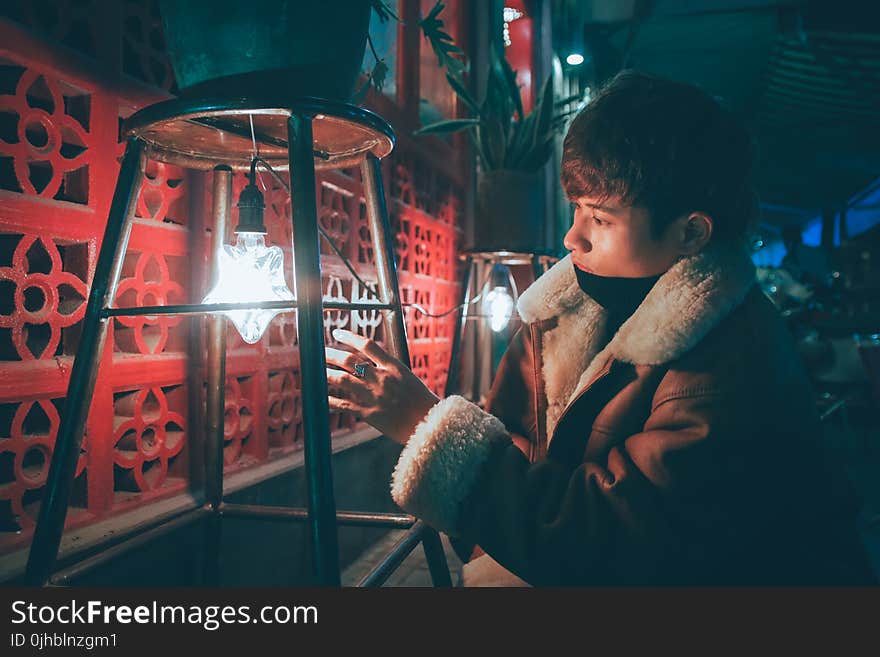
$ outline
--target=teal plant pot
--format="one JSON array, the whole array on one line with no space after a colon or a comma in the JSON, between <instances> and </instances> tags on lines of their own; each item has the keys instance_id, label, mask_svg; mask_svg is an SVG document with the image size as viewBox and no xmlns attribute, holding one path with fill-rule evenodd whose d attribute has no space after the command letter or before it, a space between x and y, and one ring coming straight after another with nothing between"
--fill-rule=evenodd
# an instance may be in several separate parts
<instances>
[{"instance_id":1,"label":"teal plant pot","mask_svg":"<svg viewBox=\"0 0 880 657\"><path fill-rule=\"evenodd\" d=\"M488 252L508 251L517 252L535 252L545 248L545 227L541 185L541 176L537 173L527 173L509 170L494 170L480 173L478 177L475 205L473 250Z\"/></svg>"},{"instance_id":2,"label":"teal plant pot","mask_svg":"<svg viewBox=\"0 0 880 657\"><path fill-rule=\"evenodd\" d=\"M237 0L160 0L160 9L170 58L182 97L220 96L225 97L280 98L309 96L344 101L350 98L360 72L368 33L371 5L370 0Z\"/></svg>"}]
</instances>

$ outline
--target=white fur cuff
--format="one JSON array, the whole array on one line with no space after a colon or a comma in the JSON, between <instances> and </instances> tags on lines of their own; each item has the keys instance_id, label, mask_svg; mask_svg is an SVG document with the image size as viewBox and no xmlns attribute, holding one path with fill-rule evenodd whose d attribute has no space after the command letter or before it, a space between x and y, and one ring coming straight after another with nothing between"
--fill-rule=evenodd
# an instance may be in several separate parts
<instances>
[{"instance_id":1,"label":"white fur cuff","mask_svg":"<svg viewBox=\"0 0 880 657\"><path fill-rule=\"evenodd\" d=\"M437 403L417 427L403 451L392 476L391 493L395 502L406 511L420 518L436 529L454 535L460 505L470 491L480 469L487 459L493 446L511 439L501 421L460 396L453 395Z\"/></svg>"}]
</instances>

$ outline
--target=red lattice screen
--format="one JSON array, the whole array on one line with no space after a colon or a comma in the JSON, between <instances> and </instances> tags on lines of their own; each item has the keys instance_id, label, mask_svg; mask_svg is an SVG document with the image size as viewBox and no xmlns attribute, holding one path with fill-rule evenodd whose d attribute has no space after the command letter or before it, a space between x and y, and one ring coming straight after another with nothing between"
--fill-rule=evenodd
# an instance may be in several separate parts
<instances>
[{"instance_id":1,"label":"red lattice screen","mask_svg":"<svg viewBox=\"0 0 880 657\"><path fill-rule=\"evenodd\" d=\"M122 152L118 137L120 120L142 106L167 98L174 80L162 51L156 11L136 2L92 2L10 3L0 19L0 554L26 546L31 536L44 486L95 263ZM198 372L202 347L194 318L115 318L104 351L77 473L67 527L81 526L189 489L197 478L192 450L203 427L204 384ZM117 297L120 307L198 301L204 291L208 241L204 220L210 177L163 164L149 163ZM277 317L259 344L247 346L229 324L224 461L227 473L267 462L301 448L298 350L292 312ZM450 308L457 299L456 268L462 190L403 145L383 165L398 258L403 299L437 312ZM318 180L319 220L365 281L376 284L375 263L367 229L362 185L357 170L323 173ZM445 383L455 314L438 321L409 310L406 319L414 371L440 394ZM265 174L268 240L282 247L292 290L291 230L287 195ZM322 244L325 299L363 300L368 297L326 244ZM377 313L335 312L325 314L325 330L343 326L382 339ZM357 418L336 413L330 420L336 436L353 429ZM245 182L236 174L235 197Z\"/></svg>"}]
</instances>

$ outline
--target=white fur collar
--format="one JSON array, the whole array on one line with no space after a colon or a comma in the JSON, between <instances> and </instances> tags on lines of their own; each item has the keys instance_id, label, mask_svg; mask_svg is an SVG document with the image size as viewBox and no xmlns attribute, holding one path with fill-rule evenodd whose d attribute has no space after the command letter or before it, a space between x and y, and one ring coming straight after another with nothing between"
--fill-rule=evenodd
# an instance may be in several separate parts
<instances>
[{"instance_id":1,"label":"white fur collar","mask_svg":"<svg viewBox=\"0 0 880 657\"><path fill-rule=\"evenodd\" d=\"M691 349L742 301L754 282L755 268L744 249L711 247L695 256L682 258L663 274L633 315L623 324L601 352L606 314L603 308L579 288L570 257L563 258L526 290L519 298L517 308L523 320L528 323L558 317L557 327L544 332L542 340L543 373L548 400L547 435L552 437L552 431L566 406L611 358L634 364L655 365L672 361Z\"/></svg>"}]
</instances>

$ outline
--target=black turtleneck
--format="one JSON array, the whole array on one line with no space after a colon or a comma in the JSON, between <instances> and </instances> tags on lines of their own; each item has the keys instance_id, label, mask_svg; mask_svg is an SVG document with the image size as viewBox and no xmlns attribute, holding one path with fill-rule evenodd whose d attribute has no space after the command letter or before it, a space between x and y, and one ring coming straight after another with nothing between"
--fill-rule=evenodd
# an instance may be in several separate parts
<instances>
[{"instance_id":1,"label":"black turtleneck","mask_svg":"<svg viewBox=\"0 0 880 657\"><path fill-rule=\"evenodd\" d=\"M579 287L589 296L602 306L608 313L608 327L611 335L633 314L659 279L660 275L642 278L631 278L605 277L585 272L578 268L574 267Z\"/></svg>"}]
</instances>

